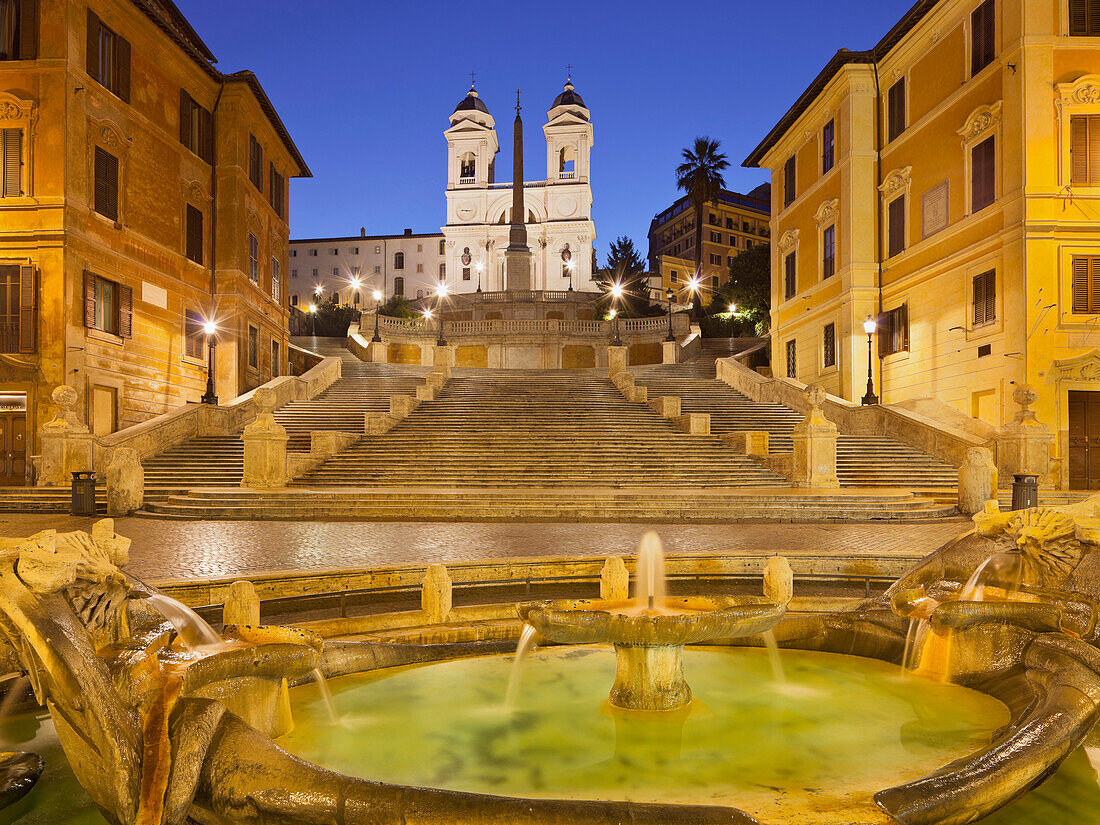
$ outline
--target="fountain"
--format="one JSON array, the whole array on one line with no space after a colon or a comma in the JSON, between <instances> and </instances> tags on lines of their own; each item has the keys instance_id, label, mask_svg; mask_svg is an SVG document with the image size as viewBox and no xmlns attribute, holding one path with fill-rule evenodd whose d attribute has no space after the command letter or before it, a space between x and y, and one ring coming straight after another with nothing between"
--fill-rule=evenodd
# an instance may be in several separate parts
<instances>
[{"instance_id":1,"label":"fountain","mask_svg":"<svg viewBox=\"0 0 1100 825\"><path fill-rule=\"evenodd\" d=\"M691 690L684 677L682 661L684 646L724 638L755 636L773 628L783 617L792 594L790 565L781 557L772 558L765 574L765 601L751 597L710 598L694 597L671 599L665 596L664 557L660 539L652 531L642 539L638 555L635 599L631 600L562 600L518 605L519 617L546 638L564 644L604 643L613 645L616 656L616 677L609 696L611 705L625 710L674 711L691 703Z\"/></svg>"}]
</instances>

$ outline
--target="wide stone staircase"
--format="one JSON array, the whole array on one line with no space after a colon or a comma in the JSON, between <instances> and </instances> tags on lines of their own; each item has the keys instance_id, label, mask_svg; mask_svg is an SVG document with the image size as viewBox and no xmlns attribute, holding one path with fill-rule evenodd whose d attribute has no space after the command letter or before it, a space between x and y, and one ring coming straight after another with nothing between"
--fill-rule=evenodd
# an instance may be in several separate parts
<instances>
[{"instance_id":1,"label":"wide stone staircase","mask_svg":"<svg viewBox=\"0 0 1100 825\"><path fill-rule=\"evenodd\" d=\"M649 397L665 395L680 396L682 412L708 413L711 418L711 431L714 435L742 430L763 430L769 432L769 450L774 453L790 453L794 449L790 433L805 416L781 404L756 402L717 379L714 361L707 356L684 364L633 368L637 386L647 386ZM948 464L884 436L840 434L837 443L837 473L842 485L853 487L893 487L914 490L953 490L957 485L957 470Z\"/></svg>"}]
</instances>

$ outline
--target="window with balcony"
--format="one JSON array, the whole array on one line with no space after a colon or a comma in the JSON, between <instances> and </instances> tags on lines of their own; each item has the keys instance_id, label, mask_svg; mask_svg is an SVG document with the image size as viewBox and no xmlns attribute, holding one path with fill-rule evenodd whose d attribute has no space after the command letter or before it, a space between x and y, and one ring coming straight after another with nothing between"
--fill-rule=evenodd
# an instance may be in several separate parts
<instances>
[{"instance_id":1,"label":"window with balcony","mask_svg":"<svg viewBox=\"0 0 1100 825\"><path fill-rule=\"evenodd\" d=\"M124 101L129 102L130 96L130 67L131 49L128 41L103 24L96 14L88 9L87 22L87 73L96 81Z\"/></svg>"},{"instance_id":2,"label":"window with balcony","mask_svg":"<svg viewBox=\"0 0 1100 825\"><path fill-rule=\"evenodd\" d=\"M23 60L34 59L36 55L38 0L0 0L0 61L9 60Z\"/></svg>"},{"instance_id":3,"label":"window with balcony","mask_svg":"<svg viewBox=\"0 0 1100 825\"><path fill-rule=\"evenodd\" d=\"M559 155L559 178L565 180L573 179L575 176L575 150L573 146L566 146L561 148Z\"/></svg>"}]
</instances>

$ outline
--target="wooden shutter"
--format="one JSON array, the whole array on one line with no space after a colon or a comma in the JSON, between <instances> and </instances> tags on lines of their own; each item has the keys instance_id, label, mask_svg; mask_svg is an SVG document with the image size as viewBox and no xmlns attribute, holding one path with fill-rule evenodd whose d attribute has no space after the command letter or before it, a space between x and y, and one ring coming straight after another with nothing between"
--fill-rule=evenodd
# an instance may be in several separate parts
<instances>
[{"instance_id":1,"label":"wooden shutter","mask_svg":"<svg viewBox=\"0 0 1100 825\"><path fill-rule=\"evenodd\" d=\"M980 211L994 202L995 198L995 138L990 137L980 143L972 149L972 214Z\"/></svg>"},{"instance_id":2,"label":"wooden shutter","mask_svg":"<svg viewBox=\"0 0 1100 825\"><path fill-rule=\"evenodd\" d=\"M1087 186L1100 186L1100 115L1090 115L1085 118L1087 125Z\"/></svg>"},{"instance_id":3,"label":"wooden shutter","mask_svg":"<svg viewBox=\"0 0 1100 825\"><path fill-rule=\"evenodd\" d=\"M903 77L891 87L888 93L888 140L892 141L903 133L905 129L905 104L906 100L905 89L905 80Z\"/></svg>"},{"instance_id":4,"label":"wooden shutter","mask_svg":"<svg viewBox=\"0 0 1100 825\"><path fill-rule=\"evenodd\" d=\"M972 14L971 26L972 30L972 59L971 76L976 75L987 65L992 61L994 55L995 15L994 0L985 0Z\"/></svg>"},{"instance_id":5,"label":"wooden shutter","mask_svg":"<svg viewBox=\"0 0 1100 825\"><path fill-rule=\"evenodd\" d=\"M37 16L38 8L38 0L20 0L19 11L19 20L20 38L18 46L19 59L27 60L36 58L37 37L38 25Z\"/></svg>"},{"instance_id":6,"label":"wooden shutter","mask_svg":"<svg viewBox=\"0 0 1100 825\"><path fill-rule=\"evenodd\" d=\"M200 118L200 142L201 146L200 153L203 159L209 163L213 163L214 152L213 147L213 116L212 112L200 107L198 111Z\"/></svg>"},{"instance_id":7,"label":"wooden shutter","mask_svg":"<svg viewBox=\"0 0 1100 825\"><path fill-rule=\"evenodd\" d=\"M87 45L86 52L87 73L94 79L100 82L104 81L99 75L99 54L100 32L100 21L96 14L89 9L87 17L87 34L86 41Z\"/></svg>"},{"instance_id":8,"label":"wooden shutter","mask_svg":"<svg viewBox=\"0 0 1100 825\"><path fill-rule=\"evenodd\" d=\"M1071 185L1082 186L1087 186L1089 178L1089 118L1085 116L1072 116L1070 120L1071 154Z\"/></svg>"},{"instance_id":9,"label":"wooden shutter","mask_svg":"<svg viewBox=\"0 0 1100 825\"><path fill-rule=\"evenodd\" d=\"M116 45L117 63L116 67L117 75L117 94L123 101L130 102L131 48L129 42L120 36L116 34Z\"/></svg>"},{"instance_id":10,"label":"wooden shutter","mask_svg":"<svg viewBox=\"0 0 1100 825\"><path fill-rule=\"evenodd\" d=\"M905 248L905 196L900 196L888 205L888 258L900 254Z\"/></svg>"},{"instance_id":11,"label":"wooden shutter","mask_svg":"<svg viewBox=\"0 0 1100 825\"><path fill-rule=\"evenodd\" d=\"M86 270L84 274L84 322L86 327L91 328L96 328L96 298L97 280L95 275L91 272Z\"/></svg>"},{"instance_id":12,"label":"wooden shutter","mask_svg":"<svg viewBox=\"0 0 1100 825\"><path fill-rule=\"evenodd\" d=\"M1086 0L1069 0L1070 35L1075 36L1084 36L1087 31L1087 21Z\"/></svg>"},{"instance_id":13,"label":"wooden shutter","mask_svg":"<svg viewBox=\"0 0 1100 825\"><path fill-rule=\"evenodd\" d=\"M784 206L790 205L796 199L796 156L792 155L785 163L784 174Z\"/></svg>"},{"instance_id":14,"label":"wooden shutter","mask_svg":"<svg viewBox=\"0 0 1100 825\"><path fill-rule=\"evenodd\" d=\"M186 210L186 248L185 253L188 258L196 263L203 264L203 212L188 203Z\"/></svg>"},{"instance_id":15,"label":"wooden shutter","mask_svg":"<svg viewBox=\"0 0 1100 825\"><path fill-rule=\"evenodd\" d=\"M191 146L192 125L191 120L193 112L192 100L190 96L185 90L180 89L180 106L179 110L180 130L179 129L180 140L183 145L194 150L198 148Z\"/></svg>"},{"instance_id":16,"label":"wooden shutter","mask_svg":"<svg viewBox=\"0 0 1100 825\"><path fill-rule=\"evenodd\" d=\"M972 285L973 296L972 301L973 326L977 327L994 321L996 316L995 305L995 271L989 271L973 277Z\"/></svg>"},{"instance_id":17,"label":"wooden shutter","mask_svg":"<svg viewBox=\"0 0 1100 825\"><path fill-rule=\"evenodd\" d=\"M35 268L31 266L21 266L20 271L19 342L19 353L35 353L36 292L35 277Z\"/></svg>"},{"instance_id":18,"label":"wooden shutter","mask_svg":"<svg viewBox=\"0 0 1100 825\"><path fill-rule=\"evenodd\" d=\"M118 218L118 158L97 147L95 151L95 211L117 222Z\"/></svg>"},{"instance_id":19,"label":"wooden shutter","mask_svg":"<svg viewBox=\"0 0 1100 825\"><path fill-rule=\"evenodd\" d=\"M9 128L0 130L0 197L17 197L22 194L21 183L22 157L22 129Z\"/></svg>"},{"instance_id":20,"label":"wooden shutter","mask_svg":"<svg viewBox=\"0 0 1100 825\"><path fill-rule=\"evenodd\" d=\"M120 284L118 287L119 305L118 310L118 335L123 338L132 338L132 288Z\"/></svg>"}]
</instances>

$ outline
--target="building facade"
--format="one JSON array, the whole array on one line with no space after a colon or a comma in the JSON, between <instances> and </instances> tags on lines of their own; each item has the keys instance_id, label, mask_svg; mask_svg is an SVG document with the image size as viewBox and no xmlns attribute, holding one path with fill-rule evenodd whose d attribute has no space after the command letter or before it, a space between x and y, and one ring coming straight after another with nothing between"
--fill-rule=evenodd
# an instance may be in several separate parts
<instances>
[{"instance_id":1,"label":"building facade","mask_svg":"<svg viewBox=\"0 0 1100 825\"><path fill-rule=\"evenodd\" d=\"M998 427L1013 419L1013 388L1028 383L1038 392L1037 417L1057 431L1056 481L1067 487L1097 488L1100 482L1100 384L1100 269L1100 179L1093 170L1100 159L1100 17L1085 0L922 0L872 50L839 52L744 163L772 171L772 352L774 373L824 385L828 391L855 402L865 394L869 361L878 395L887 403L931 396ZM877 323L870 358L864 324L870 318Z\"/></svg>"},{"instance_id":2,"label":"building facade","mask_svg":"<svg viewBox=\"0 0 1100 825\"><path fill-rule=\"evenodd\" d=\"M213 56L170 0L8 0L0 9L0 145L3 172L0 205L0 484L24 484L37 430L52 416L50 393L62 383L75 388L87 424L99 435L135 424L188 401L197 401L205 388L207 355L203 323L217 323L217 391L223 399L234 397L285 371L287 362L286 298L288 179L310 173L263 90L252 73L221 74Z\"/></svg>"},{"instance_id":3,"label":"building facade","mask_svg":"<svg viewBox=\"0 0 1100 825\"><path fill-rule=\"evenodd\" d=\"M698 281L705 297L728 281L728 271L735 256L756 244L769 242L770 203L768 199L768 185L766 184L747 195L723 190L716 202L707 202L703 225L703 256ZM695 274L695 240L696 222L695 209L688 196L683 196L672 205L654 217L649 230L649 270L662 273L663 291L672 288L679 303L686 303L692 300L684 288Z\"/></svg>"},{"instance_id":4,"label":"building facade","mask_svg":"<svg viewBox=\"0 0 1100 825\"><path fill-rule=\"evenodd\" d=\"M430 295L447 275L443 233L415 234L409 228L399 235L367 235L364 228L358 236L310 239L291 239L290 244L290 276L288 284L290 305L304 310L311 303L336 297L337 303L371 308L374 302L373 293L380 290L386 300L397 294L412 300Z\"/></svg>"},{"instance_id":5,"label":"building facade","mask_svg":"<svg viewBox=\"0 0 1100 825\"><path fill-rule=\"evenodd\" d=\"M590 157L594 136L588 108L570 81L549 109L543 129L546 145L546 179L523 182L528 244L531 251L531 289L545 291L601 291L593 279L593 243L596 237L591 211ZM448 164L446 199L447 219L444 227L446 283L450 292L503 291L506 283L505 256L512 216L512 182L495 182L495 157L500 148L493 116L472 87L450 116L450 126L446 131Z\"/></svg>"}]
</instances>

